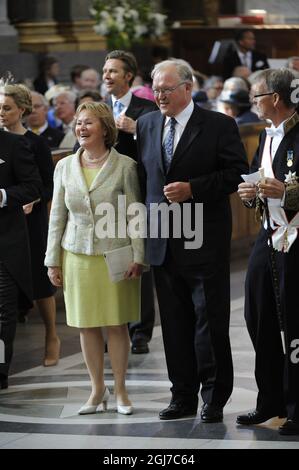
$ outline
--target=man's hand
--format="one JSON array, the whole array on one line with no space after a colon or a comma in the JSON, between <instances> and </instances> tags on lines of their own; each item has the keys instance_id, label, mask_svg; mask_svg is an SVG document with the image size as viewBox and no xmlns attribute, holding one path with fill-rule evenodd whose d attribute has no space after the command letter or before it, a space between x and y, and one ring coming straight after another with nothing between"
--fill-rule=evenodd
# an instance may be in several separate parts
<instances>
[{"instance_id":1,"label":"man's hand","mask_svg":"<svg viewBox=\"0 0 299 470\"><path fill-rule=\"evenodd\" d=\"M128 117L124 114L121 114L116 120L115 122L117 129L121 130L128 133L135 134L136 132L137 122L132 119Z\"/></svg>"},{"instance_id":2,"label":"man's hand","mask_svg":"<svg viewBox=\"0 0 299 470\"><path fill-rule=\"evenodd\" d=\"M285 187L284 183L274 178L268 178L268 176L262 184L262 182L258 183L258 185L259 195L265 198L269 198L282 199L283 196L285 191Z\"/></svg>"},{"instance_id":3,"label":"man's hand","mask_svg":"<svg viewBox=\"0 0 299 470\"><path fill-rule=\"evenodd\" d=\"M24 205L23 206L23 210L25 214L26 215L30 214L32 212L34 204L34 202Z\"/></svg>"},{"instance_id":4,"label":"man's hand","mask_svg":"<svg viewBox=\"0 0 299 470\"><path fill-rule=\"evenodd\" d=\"M246 202L250 201L256 197L257 189L256 185L252 183L242 182L244 183L240 183L238 187L238 194L242 201Z\"/></svg>"},{"instance_id":5,"label":"man's hand","mask_svg":"<svg viewBox=\"0 0 299 470\"><path fill-rule=\"evenodd\" d=\"M173 182L175 183L171 183L166 186L164 186L164 193L166 197L170 203L175 202L183 202L187 200L192 198L192 194L191 187L190 183L182 182Z\"/></svg>"},{"instance_id":6,"label":"man's hand","mask_svg":"<svg viewBox=\"0 0 299 470\"><path fill-rule=\"evenodd\" d=\"M48 276L52 284L57 287L61 287L63 284L63 280L62 271L60 267L49 267L48 270Z\"/></svg>"}]
</instances>

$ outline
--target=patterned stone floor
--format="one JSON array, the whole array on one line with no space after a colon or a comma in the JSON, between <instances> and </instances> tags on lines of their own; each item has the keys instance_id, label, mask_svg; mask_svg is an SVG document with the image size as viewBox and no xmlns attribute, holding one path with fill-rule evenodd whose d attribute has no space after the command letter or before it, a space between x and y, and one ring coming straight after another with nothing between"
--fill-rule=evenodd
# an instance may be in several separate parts
<instances>
[{"instance_id":1,"label":"patterned stone floor","mask_svg":"<svg viewBox=\"0 0 299 470\"><path fill-rule=\"evenodd\" d=\"M274 449L299 448L299 437L282 437L277 432L278 425L283 421L273 420L261 425L249 428L237 427L235 423L237 414L252 409L255 403L256 389L253 373L254 355L243 319L243 290L245 263L238 260L232 264L232 301L231 336L235 373L235 384L233 394L225 409L223 423L211 424L203 424L198 417L169 422L161 422L158 418L158 412L168 404L170 395L160 327L158 318L148 355L130 355L127 382L128 388L134 407L134 415L124 416L116 413L113 395L108 404L108 411L86 416L77 416L77 411L89 396L89 381L80 350L77 330L65 326L63 303L58 294L58 329L62 342L62 358L57 366L50 368L40 367L43 351L43 327L34 311L26 324L19 324L15 346L15 352L9 389L0 392L0 449L48 449L52 448L75 449L188 449L269 448ZM105 373L106 385L113 391L112 373L107 355L105 362Z\"/></svg>"}]
</instances>

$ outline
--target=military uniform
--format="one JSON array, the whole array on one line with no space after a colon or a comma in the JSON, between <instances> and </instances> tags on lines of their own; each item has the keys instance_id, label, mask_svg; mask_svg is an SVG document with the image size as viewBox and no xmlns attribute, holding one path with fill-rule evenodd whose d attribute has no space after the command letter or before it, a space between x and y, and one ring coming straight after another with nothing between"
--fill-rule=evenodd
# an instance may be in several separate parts
<instances>
[{"instance_id":1,"label":"military uniform","mask_svg":"<svg viewBox=\"0 0 299 470\"><path fill-rule=\"evenodd\" d=\"M257 411L264 415L275 416L279 415L285 416L299 424L299 333L298 294L299 238L297 229L299 218L299 185L297 179L299 175L299 116L295 113L284 124L284 135L276 152L272 165L273 177L285 183L286 190L282 201L276 199L276 210L272 212L271 200L269 204L272 228L271 232L275 250L275 258L278 275L282 317L283 317L286 345L286 356L283 351L276 309L275 294L273 283L273 271L271 264L270 249L268 243L268 235L264 223L261 229L250 257L245 286L245 317L249 333L256 352L255 374L258 387ZM269 142L266 131L262 132L258 150L251 166L251 172L257 171L265 162L265 148ZM260 205L263 211L264 206L261 200ZM274 216L277 210L278 217Z\"/></svg>"}]
</instances>

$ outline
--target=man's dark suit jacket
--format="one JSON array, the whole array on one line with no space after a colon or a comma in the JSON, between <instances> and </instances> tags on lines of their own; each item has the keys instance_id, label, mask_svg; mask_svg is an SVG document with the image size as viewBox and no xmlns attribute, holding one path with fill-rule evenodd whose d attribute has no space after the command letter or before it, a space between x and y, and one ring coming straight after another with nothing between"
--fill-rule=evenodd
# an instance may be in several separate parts
<instances>
[{"instance_id":1,"label":"man's dark suit jacket","mask_svg":"<svg viewBox=\"0 0 299 470\"><path fill-rule=\"evenodd\" d=\"M126 116L129 117L135 121L143 115L155 110L157 110L157 106L152 101L137 97L133 94L130 104L125 113ZM136 160L137 160L137 144L133 134L128 133L123 131L119 131L118 135L117 144L114 146L119 153L124 154ZM112 100L107 101L109 106L112 107Z\"/></svg>"},{"instance_id":2,"label":"man's dark suit jacket","mask_svg":"<svg viewBox=\"0 0 299 470\"><path fill-rule=\"evenodd\" d=\"M40 135L48 144L51 150L52 149L57 148L63 139L65 134L60 130L59 129L48 126L45 131L40 134Z\"/></svg>"},{"instance_id":3,"label":"man's dark suit jacket","mask_svg":"<svg viewBox=\"0 0 299 470\"><path fill-rule=\"evenodd\" d=\"M44 77L43 75L39 75L33 82L34 90L38 92L43 95L46 93L49 88L48 85L47 81ZM56 78L52 78L52 79L56 85L58 82Z\"/></svg>"},{"instance_id":4,"label":"man's dark suit jacket","mask_svg":"<svg viewBox=\"0 0 299 470\"><path fill-rule=\"evenodd\" d=\"M22 206L39 198L41 191L41 183L40 176L34 158L29 149L28 145L23 137L19 136L0 130L0 158L3 162L0 163L0 188L5 189L7 196L7 206L0 209L0 259L5 265L7 269L15 280L23 294L30 300L32 299L32 293L27 226Z\"/></svg>"},{"instance_id":5,"label":"man's dark suit jacket","mask_svg":"<svg viewBox=\"0 0 299 470\"><path fill-rule=\"evenodd\" d=\"M223 75L224 79L231 78L232 74L235 67L243 65L236 50L232 48L229 53L225 56L223 64ZM270 67L268 63L266 55L265 55L254 50L252 52L252 62L251 71L254 72L260 70L266 69Z\"/></svg>"},{"instance_id":6,"label":"man's dark suit jacket","mask_svg":"<svg viewBox=\"0 0 299 470\"><path fill-rule=\"evenodd\" d=\"M218 258L229 257L231 230L231 212L229 200L229 194L235 192L241 180L240 174L248 172L248 166L243 145L240 140L237 125L233 119L222 114L200 108L196 105L181 137L173 156L169 171L165 175L162 153L162 138L165 119L159 111L150 113L140 118L137 125L137 135L139 159L139 172L141 184L148 210L150 203L167 202L163 192L163 187L172 182L191 182L193 198L188 201L191 205L191 216L194 220L195 202L203 203L203 246L198 249L184 249L185 238L169 238L169 247L178 264L191 265L202 263L216 263ZM153 265L160 265L164 262L168 243L166 238L148 238L147 243L147 261Z\"/></svg>"}]
</instances>

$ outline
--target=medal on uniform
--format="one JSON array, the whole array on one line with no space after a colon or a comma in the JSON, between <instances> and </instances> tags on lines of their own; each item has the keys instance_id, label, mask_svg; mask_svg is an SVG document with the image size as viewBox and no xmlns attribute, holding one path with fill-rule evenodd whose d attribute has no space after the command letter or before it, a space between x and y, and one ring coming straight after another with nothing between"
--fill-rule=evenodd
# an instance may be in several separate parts
<instances>
[{"instance_id":1,"label":"medal on uniform","mask_svg":"<svg viewBox=\"0 0 299 470\"><path fill-rule=\"evenodd\" d=\"M287 165L288 167L292 167L293 165L294 156L294 152L292 150L288 150L287 153Z\"/></svg>"},{"instance_id":2,"label":"medal on uniform","mask_svg":"<svg viewBox=\"0 0 299 470\"><path fill-rule=\"evenodd\" d=\"M285 174L285 178L284 182L287 186L292 185L296 185L298 180L298 178L296 174L296 172L291 172L291 170L289 170L288 174Z\"/></svg>"}]
</instances>

